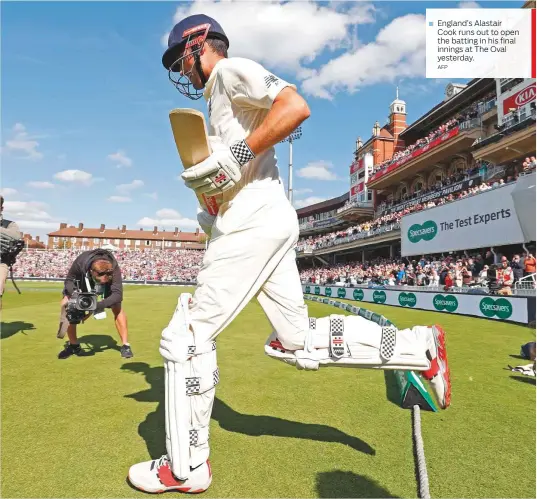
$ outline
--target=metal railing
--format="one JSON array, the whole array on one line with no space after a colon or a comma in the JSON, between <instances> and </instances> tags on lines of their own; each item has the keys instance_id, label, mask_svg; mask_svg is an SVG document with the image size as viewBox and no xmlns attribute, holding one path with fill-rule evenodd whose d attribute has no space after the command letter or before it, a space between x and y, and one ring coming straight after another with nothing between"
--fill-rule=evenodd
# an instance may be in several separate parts
<instances>
[{"instance_id":1,"label":"metal railing","mask_svg":"<svg viewBox=\"0 0 537 499\"><path fill-rule=\"evenodd\" d=\"M369 201L370 202L363 202L355 201L351 203L342 207L337 210L337 214L339 214L345 211L356 208L371 208L373 207L373 203Z\"/></svg>"}]
</instances>

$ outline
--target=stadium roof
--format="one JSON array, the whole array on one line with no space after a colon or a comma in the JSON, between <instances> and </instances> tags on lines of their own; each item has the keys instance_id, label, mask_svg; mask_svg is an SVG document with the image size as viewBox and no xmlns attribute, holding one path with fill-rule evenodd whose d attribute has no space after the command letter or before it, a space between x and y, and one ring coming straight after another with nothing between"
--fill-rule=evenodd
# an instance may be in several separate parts
<instances>
[{"instance_id":1,"label":"stadium roof","mask_svg":"<svg viewBox=\"0 0 537 499\"><path fill-rule=\"evenodd\" d=\"M303 216L312 215L318 212L325 211L330 208L335 208L343 204L349 200L349 192L343 193L343 195L327 200L305 207L296 210L299 217Z\"/></svg>"},{"instance_id":2,"label":"stadium roof","mask_svg":"<svg viewBox=\"0 0 537 499\"><path fill-rule=\"evenodd\" d=\"M446 101L440 102L425 114L410 125L399 135L407 144L411 143L427 134L430 130L439 126L446 122L455 115L490 91L495 90L495 79L482 79L480 78L471 80L464 89Z\"/></svg>"},{"instance_id":3,"label":"stadium roof","mask_svg":"<svg viewBox=\"0 0 537 499\"><path fill-rule=\"evenodd\" d=\"M159 231L157 227L154 227L153 231L137 230L127 230L125 226L121 229L106 229L103 224L100 229L92 228L84 228L82 223L78 227L72 226L67 227L67 224L61 224L59 230L49 233L48 237L67 237L90 238L125 239L146 240L193 242L203 242L206 236L198 230L194 233L188 232L181 232L176 228L174 232L170 231Z\"/></svg>"}]
</instances>

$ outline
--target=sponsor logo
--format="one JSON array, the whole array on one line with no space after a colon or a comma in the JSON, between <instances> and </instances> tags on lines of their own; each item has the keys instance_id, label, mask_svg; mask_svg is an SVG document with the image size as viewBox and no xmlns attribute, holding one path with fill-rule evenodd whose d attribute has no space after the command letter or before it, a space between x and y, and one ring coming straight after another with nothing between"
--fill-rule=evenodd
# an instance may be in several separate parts
<instances>
[{"instance_id":1,"label":"sponsor logo","mask_svg":"<svg viewBox=\"0 0 537 499\"><path fill-rule=\"evenodd\" d=\"M383 291L374 291L373 295L373 299L375 303L383 304L386 300L386 293Z\"/></svg>"},{"instance_id":2,"label":"sponsor logo","mask_svg":"<svg viewBox=\"0 0 537 499\"><path fill-rule=\"evenodd\" d=\"M535 99L536 95L536 89L535 85L528 87L520 92L517 96L516 94L515 102L518 107L520 107L531 101Z\"/></svg>"},{"instance_id":3,"label":"sponsor logo","mask_svg":"<svg viewBox=\"0 0 537 499\"><path fill-rule=\"evenodd\" d=\"M439 294L434 296L433 301L433 305L436 310L441 311L445 310L448 312L453 312L457 310L458 306L458 301L456 297L452 295L448 295L444 296L444 295Z\"/></svg>"},{"instance_id":4,"label":"sponsor logo","mask_svg":"<svg viewBox=\"0 0 537 499\"><path fill-rule=\"evenodd\" d=\"M401 292L399 295L398 300L401 306L404 307L404 306L413 307L415 306L417 302L417 298L415 294L414 293L410 293Z\"/></svg>"},{"instance_id":5,"label":"sponsor logo","mask_svg":"<svg viewBox=\"0 0 537 499\"><path fill-rule=\"evenodd\" d=\"M426 241L430 241L437 235L438 231L437 225L434 221L430 220L421 224L415 224L410 227L408 231L408 238L411 243L417 243L422 240Z\"/></svg>"},{"instance_id":6,"label":"sponsor logo","mask_svg":"<svg viewBox=\"0 0 537 499\"><path fill-rule=\"evenodd\" d=\"M306 286L305 289L305 293L308 294L309 294L311 290L310 286Z\"/></svg>"},{"instance_id":7,"label":"sponsor logo","mask_svg":"<svg viewBox=\"0 0 537 499\"><path fill-rule=\"evenodd\" d=\"M314 290L314 293L317 295L321 294L320 293L320 287L318 286L316 286Z\"/></svg>"},{"instance_id":8,"label":"sponsor logo","mask_svg":"<svg viewBox=\"0 0 537 499\"><path fill-rule=\"evenodd\" d=\"M329 287L326 287L325 290L325 296L331 297L332 291L333 290Z\"/></svg>"},{"instance_id":9,"label":"sponsor logo","mask_svg":"<svg viewBox=\"0 0 537 499\"><path fill-rule=\"evenodd\" d=\"M488 297L482 299L479 306L481 313L485 316L491 318L495 316L503 320L507 319L511 316L513 311L511 303L507 299L501 298L496 300L492 298Z\"/></svg>"},{"instance_id":10,"label":"sponsor logo","mask_svg":"<svg viewBox=\"0 0 537 499\"><path fill-rule=\"evenodd\" d=\"M339 298L345 298L346 296L346 290L343 288L338 288L337 294Z\"/></svg>"},{"instance_id":11,"label":"sponsor logo","mask_svg":"<svg viewBox=\"0 0 537 499\"><path fill-rule=\"evenodd\" d=\"M363 290L359 289L355 289L353 292L353 296L354 300L357 300L362 301L364 298L364 294Z\"/></svg>"}]
</instances>

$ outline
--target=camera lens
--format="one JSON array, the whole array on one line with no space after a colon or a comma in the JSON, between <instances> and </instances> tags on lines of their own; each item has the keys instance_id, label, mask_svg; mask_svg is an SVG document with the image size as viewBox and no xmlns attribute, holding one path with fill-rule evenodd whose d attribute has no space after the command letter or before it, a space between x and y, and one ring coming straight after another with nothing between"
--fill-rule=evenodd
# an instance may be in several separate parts
<instances>
[{"instance_id":1,"label":"camera lens","mask_svg":"<svg viewBox=\"0 0 537 499\"><path fill-rule=\"evenodd\" d=\"M79 302L79 306L84 309L87 309L91 307L92 303L92 302L91 298L87 297L82 297Z\"/></svg>"}]
</instances>

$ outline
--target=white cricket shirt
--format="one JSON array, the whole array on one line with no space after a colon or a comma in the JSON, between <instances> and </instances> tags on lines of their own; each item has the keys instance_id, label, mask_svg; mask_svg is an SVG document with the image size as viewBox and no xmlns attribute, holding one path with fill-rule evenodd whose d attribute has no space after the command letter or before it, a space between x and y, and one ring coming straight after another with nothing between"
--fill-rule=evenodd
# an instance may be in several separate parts
<instances>
[{"instance_id":1,"label":"white cricket shirt","mask_svg":"<svg viewBox=\"0 0 537 499\"><path fill-rule=\"evenodd\" d=\"M243 58L227 58L221 60L216 64L206 85L204 96L208 104L209 124L209 135L218 136L224 144L229 146L235 141L245 139L260 125L268 113L276 97L283 88L290 86L296 89L295 86L275 76L259 64L251 60ZM233 188L224 193L224 202L232 199L240 189L249 184L261 181L271 181L280 179L275 149L272 147L242 167L242 177L239 183Z\"/></svg>"}]
</instances>

